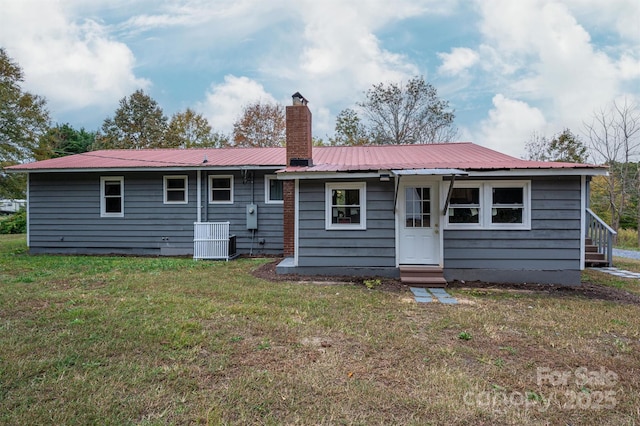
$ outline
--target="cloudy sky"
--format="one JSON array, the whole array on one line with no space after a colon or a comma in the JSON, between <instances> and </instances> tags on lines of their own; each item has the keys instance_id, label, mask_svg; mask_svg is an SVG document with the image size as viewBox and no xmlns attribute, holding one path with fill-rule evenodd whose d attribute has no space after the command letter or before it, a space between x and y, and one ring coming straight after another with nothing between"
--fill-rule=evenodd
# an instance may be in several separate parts
<instances>
[{"instance_id":1,"label":"cloudy sky","mask_svg":"<svg viewBox=\"0 0 640 426\"><path fill-rule=\"evenodd\" d=\"M640 0L631 0L133 0L0 0L0 45L24 68L26 89L46 97L54 121L97 131L105 117L112 116L120 99L141 87L157 101L168 116L189 107L206 115L215 130L229 132L243 105L258 100L289 104L291 94L299 90L308 100L314 119L314 136L325 139L332 135L337 113L363 99L363 92L375 83L405 80L422 74L455 109L461 140L471 141L517 156L524 155L524 144L534 132L550 136L567 127L578 134L595 111L607 107L614 99L640 100Z\"/></svg>"}]
</instances>

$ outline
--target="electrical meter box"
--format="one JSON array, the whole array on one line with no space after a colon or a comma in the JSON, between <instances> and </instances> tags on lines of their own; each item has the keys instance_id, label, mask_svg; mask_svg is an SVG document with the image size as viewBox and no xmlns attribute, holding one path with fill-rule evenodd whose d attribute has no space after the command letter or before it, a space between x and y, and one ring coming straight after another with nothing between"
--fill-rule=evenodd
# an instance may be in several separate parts
<instances>
[{"instance_id":1,"label":"electrical meter box","mask_svg":"<svg viewBox=\"0 0 640 426\"><path fill-rule=\"evenodd\" d=\"M256 204L248 204L246 207L246 225L248 230L258 230L258 210Z\"/></svg>"}]
</instances>

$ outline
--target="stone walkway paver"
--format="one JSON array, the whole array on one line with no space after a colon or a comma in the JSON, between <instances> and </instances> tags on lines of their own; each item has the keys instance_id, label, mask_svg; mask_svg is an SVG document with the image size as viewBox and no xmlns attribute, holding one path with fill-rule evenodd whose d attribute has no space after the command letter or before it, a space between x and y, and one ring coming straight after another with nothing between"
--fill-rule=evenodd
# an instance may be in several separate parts
<instances>
[{"instance_id":1,"label":"stone walkway paver","mask_svg":"<svg viewBox=\"0 0 640 426\"><path fill-rule=\"evenodd\" d=\"M432 302L434 297L438 301L445 304L458 304L457 300L443 289L441 288L431 288L427 289L423 288L410 287L410 289L414 295L417 302L422 303L427 303Z\"/></svg>"},{"instance_id":2,"label":"stone walkway paver","mask_svg":"<svg viewBox=\"0 0 640 426\"><path fill-rule=\"evenodd\" d=\"M604 267L600 268L589 268L594 270L604 272L618 277L627 278L640 279L640 273L628 271L613 267Z\"/></svg>"},{"instance_id":3,"label":"stone walkway paver","mask_svg":"<svg viewBox=\"0 0 640 426\"><path fill-rule=\"evenodd\" d=\"M430 293L424 288L422 288L410 287L410 289L414 295L417 302L421 303L425 303L432 302L432 297Z\"/></svg>"}]
</instances>

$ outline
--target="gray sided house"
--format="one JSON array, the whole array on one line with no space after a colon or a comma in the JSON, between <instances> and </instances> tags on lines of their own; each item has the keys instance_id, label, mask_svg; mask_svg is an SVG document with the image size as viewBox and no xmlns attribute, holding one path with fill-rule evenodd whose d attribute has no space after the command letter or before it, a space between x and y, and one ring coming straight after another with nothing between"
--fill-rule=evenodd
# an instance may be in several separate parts
<instances>
[{"instance_id":1,"label":"gray sided house","mask_svg":"<svg viewBox=\"0 0 640 426\"><path fill-rule=\"evenodd\" d=\"M287 107L287 167L277 173L284 182L285 236L285 258L276 269L280 273L401 276L402 281L411 284L437 286L453 280L475 280L493 282L526 282L580 285L581 271L587 263L610 263L610 233L605 224L588 209L589 182L592 176L606 173L606 169L594 165L525 161L471 143L389 146L315 148L311 142L311 115L304 102ZM293 212L289 221L286 216L288 211Z\"/></svg>"},{"instance_id":2,"label":"gray sided house","mask_svg":"<svg viewBox=\"0 0 640 426\"><path fill-rule=\"evenodd\" d=\"M174 150L105 150L10 167L9 172L28 172L28 240L31 253L116 253L158 255L192 255L197 258L229 258L235 253L284 255L276 271L281 274L370 275L399 277L412 285L443 285L452 280L580 285L580 274L586 263L610 263L609 229L589 209L589 181L593 175L606 174L606 169L594 165L525 161L470 143L395 146L313 147L311 139L311 114L302 96L286 109L287 148L249 148Z\"/></svg>"},{"instance_id":3,"label":"gray sided house","mask_svg":"<svg viewBox=\"0 0 640 426\"><path fill-rule=\"evenodd\" d=\"M228 223L228 236L234 236L237 253L279 255L283 252L282 223L282 185L274 173L284 165L284 148L268 148L256 153L246 149L194 150L116 150L98 151L23 165L28 172L28 242L31 253L178 255L193 255L195 223Z\"/></svg>"}]
</instances>

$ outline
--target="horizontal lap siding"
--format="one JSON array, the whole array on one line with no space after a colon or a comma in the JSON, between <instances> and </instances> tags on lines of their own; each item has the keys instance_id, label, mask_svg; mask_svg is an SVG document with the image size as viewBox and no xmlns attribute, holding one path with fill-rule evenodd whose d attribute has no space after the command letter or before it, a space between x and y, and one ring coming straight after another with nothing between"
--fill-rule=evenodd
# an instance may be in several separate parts
<instances>
[{"instance_id":1,"label":"horizontal lap siding","mask_svg":"<svg viewBox=\"0 0 640 426\"><path fill-rule=\"evenodd\" d=\"M109 174L93 173L71 173L31 174L30 179L29 221L30 227L30 245L33 252L107 253L157 254L193 254L193 230L197 215L196 172L141 173L112 173L108 175L124 176L124 218L100 218L100 177ZM233 205L209 205L207 173L202 173L202 205L206 207L201 220L231 222L231 234L237 235L237 248L240 253L248 253L251 248L251 231L246 230L246 204L251 202L251 183L244 184L239 173L234 176L235 197ZM254 241L254 253L282 253L282 205L274 204L264 205L264 172L255 177L254 200L258 206L258 228ZM188 204L163 204L163 179L164 175L188 175ZM259 238L265 239L265 244L259 245Z\"/></svg>"},{"instance_id":2,"label":"horizontal lap siding","mask_svg":"<svg viewBox=\"0 0 640 426\"><path fill-rule=\"evenodd\" d=\"M306 267L395 267L395 221L393 207L394 197L393 182L381 182L371 179L366 181L366 204L367 230L325 230L325 182L300 180L298 254L298 266Z\"/></svg>"},{"instance_id":3,"label":"horizontal lap siding","mask_svg":"<svg viewBox=\"0 0 640 426\"><path fill-rule=\"evenodd\" d=\"M444 230L444 260L445 268L456 269L472 269L549 270L580 269L580 226L581 210L580 177L567 177L563 178L536 178L531 180L531 231L511 230Z\"/></svg>"},{"instance_id":4,"label":"horizontal lap siding","mask_svg":"<svg viewBox=\"0 0 640 426\"><path fill-rule=\"evenodd\" d=\"M97 253L125 253L160 254L161 249L188 251L193 249L193 223L196 217L196 173L178 173L172 172L165 175L188 175L188 204L164 205L163 200L163 173L73 173L31 174L30 179L30 230L30 246L35 252L58 251ZM124 218L100 217L100 176L124 176Z\"/></svg>"},{"instance_id":5,"label":"horizontal lap siding","mask_svg":"<svg viewBox=\"0 0 640 426\"><path fill-rule=\"evenodd\" d=\"M236 236L237 249L239 253L267 254L281 255L283 251L283 204L265 204L265 174L273 174L255 171L252 182L250 177L244 182L240 173L210 172L203 179L208 183L208 175L234 175L234 204L208 204L208 193L203 194L203 200L207 207L206 217L208 222L225 221L230 221L230 234ZM252 203L257 204L258 222L258 228L252 236L252 230L247 230L246 215L246 206ZM264 244L259 244L260 240L264 240Z\"/></svg>"}]
</instances>

